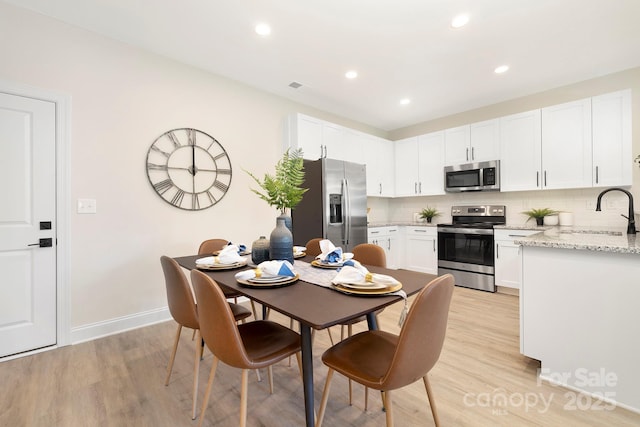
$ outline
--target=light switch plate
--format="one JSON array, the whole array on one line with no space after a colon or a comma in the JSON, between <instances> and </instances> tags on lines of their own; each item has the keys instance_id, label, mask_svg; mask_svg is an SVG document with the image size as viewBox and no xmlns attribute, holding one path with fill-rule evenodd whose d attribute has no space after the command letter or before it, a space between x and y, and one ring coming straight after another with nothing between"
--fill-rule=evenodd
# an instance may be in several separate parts
<instances>
[{"instance_id":1,"label":"light switch plate","mask_svg":"<svg viewBox=\"0 0 640 427\"><path fill-rule=\"evenodd\" d=\"M77 204L77 213L82 214L94 214L97 212L97 208L96 199L78 199Z\"/></svg>"}]
</instances>

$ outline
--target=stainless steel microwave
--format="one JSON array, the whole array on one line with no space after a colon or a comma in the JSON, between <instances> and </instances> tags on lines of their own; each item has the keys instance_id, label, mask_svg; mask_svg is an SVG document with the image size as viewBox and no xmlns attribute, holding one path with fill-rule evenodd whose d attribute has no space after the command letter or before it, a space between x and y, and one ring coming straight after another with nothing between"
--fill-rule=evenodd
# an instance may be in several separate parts
<instances>
[{"instance_id":1,"label":"stainless steel microwave","mask_svg":"<svg viewBox=\"0 0 640 427\"><path fill-rule=\"evenodd\" d=\"M451 192L480 191L500 191L500 164L499 160L464 164L452 166L445 166L444 171L445 192Z\"/></svg>"}]
</instances>

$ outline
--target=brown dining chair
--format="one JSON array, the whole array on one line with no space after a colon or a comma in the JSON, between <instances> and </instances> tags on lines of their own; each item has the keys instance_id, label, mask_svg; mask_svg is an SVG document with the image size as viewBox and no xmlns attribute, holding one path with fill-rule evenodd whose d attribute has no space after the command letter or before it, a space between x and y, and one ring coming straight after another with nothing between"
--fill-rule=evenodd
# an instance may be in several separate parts
<instances>
[{"instance_id":1,"label":"brown dining chair","mask_svg":"<svg viewBox=\"0 0 640 427\"><path fill-rule=\"evenodd\" d=\"M191 278L199 308L198 315L201 332L207 346L214 356L209 378L202 406L199 426L202 426L219 360L230 366L242 369L240 413L240 427L245 426L247 416L248 370L268 367L270 392L273 393L272 365L294 354L297 358L300 371L302 373L301 358L301 338L299 334L277 323L267 320L258 320L238 325L234 320L233 314L219 285L212 279L200 271L191 270Z\"/></svg>"},{"instance_id":2,"label":"brown dining chair","mask_svg":"<svg viewBox=\"0 0 640 427\"><path fill-rule=\"evenodd\" d=\"M192 420L196 418L196 409L199 366L199 362L202 357L203 345L202 341L198 335L199 326L198 311L189 283L182 269L175 260L166 256L161 256L161 262L162 268L164 273L169 311L178 325L173 347L168 366L165 387L169 384L170 379L181 333L183 327L192 328L196 333L195 357L194 368L193 393ZM246 318L250 316L251 312L240 305L234 304L228 304L235 322Z\"/></svg>"},{"instance_id":3,"label":"brown dining chair","mask_svg":"<svg viewBox=\"0 0 640 427\"><path fill-rule=\"evenodd\" d=\"M230 242L224 239L215 238L203 241L199 246L198 255L212 255L213 253L222 249ZM236 304L239 297L243 296L242 294L236 291L228 289L224 289L223 291L227 299L233 299ZM251 306L253 315L256 320L257 318L257 314L254 301L250 299Z\"/></svg>"},{"instance_id":4,"label":"brown dining chair","mask_svg":"<svg viewBox=\"0 0 640 427\"><path fill-rule=\"evenodd\" d=\"M357 245L352 249L353 257L356 260L365 265L383 267L381 268L386 268L386 256L383 248L377 245L368 243L363 243L358 245ZM347 335L348 337L352 336L353 325L361 322L366 321L366 316L361 316L340 324L341 328L341 333L340 340L344 339L344 329L347 328ZM366 411L368 407L368 388L365 386L365 400L364 407ZM349 379L349 404L352 405L352 383ZM374 313L376 317L384 310L379 310Z\"/></svg>"},{"instance_id":5,"label":"brown dining chair","mask_svg":"<svg viewBox=\"0 0 640 427\"><path fill-rule=\"evenodd\" d=\"M215 239L210 239L203 241L200 245L198 252L199 255L211 255L215 252L219 251L225 247L229 243L226 239L213 238Z\"/></svg>"},{"instance_id":6,"label":"brown dining chair","mask_svg":"<svg viewBox=\"0 0 640 427\"><path fill-rule=\"evenodd\" d=\"M322 239L323 241L323 238L315 238L308 241L305 246L305 251L307 256L311 256L315 257L321 254L322 252L319 244Z\"/></svg>"},{"instance_id":7,"label":"brown dining chair","mask_svg":"<svg viewBox=\"0 0 640 427\"><path fill-rule=\"evenodd\" d=\"M320 427L325 413L331 381L334 371L366 386L381 391L386 412L386 427L393 427L393 417L391 391L401 388L422 378L424 383L435 424L440 426L432 391L428 378L428 373L439 359L446 332L449 308L454 286L453 276L446 274L433 280L420 291L413 303L399 335L377 330L362 332L348 338L325 351L321 360L329 368L319 411L316 427Z\"/></svg>"}]
</instances>

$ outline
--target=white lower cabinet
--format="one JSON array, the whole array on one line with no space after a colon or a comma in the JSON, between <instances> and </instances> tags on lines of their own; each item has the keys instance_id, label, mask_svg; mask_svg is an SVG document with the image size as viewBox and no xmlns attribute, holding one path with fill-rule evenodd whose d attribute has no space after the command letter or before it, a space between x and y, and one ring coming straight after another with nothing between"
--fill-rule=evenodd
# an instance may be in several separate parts
<instances>
[{"instance_id":1,"label":"white lower cabinet","mask_svg":"<svg viewBox=\"0 0 640 427\"><path fill-rule=\"evenodd\" d=\"M540 232L535 230L498 229L494 231L495 276L495 282L496 286L520 289L522 281L522 257L521 246L514 243L514 240Z\"/></svg>"},{"instance_id":2,"label":"white lower cabinet","mask_svg":"<svg viewBox=\"0 0 640 427\"><path fill-rule=\"evenodd\" d=\"M380 246L384 249L386 257L387 268L395 269L398 268L398 263L400 262L401 252L399 234L400 234L399 227L395 226L384 226L382 227L370 227L368 230L368 242Z\"/></svg>"},{"instance_id":3,"label":"white lower cabinet","mask_svg":"<svg viewBox=\"0 0 640 427\"><path fill-rule=\"evenodd\" d=\"M409 270L417 271L437 275L438 267L437 263L438 259L437 254L437 227L418 226L405 228L404 262L403 267Z\"/></svg>"}]
</instances>

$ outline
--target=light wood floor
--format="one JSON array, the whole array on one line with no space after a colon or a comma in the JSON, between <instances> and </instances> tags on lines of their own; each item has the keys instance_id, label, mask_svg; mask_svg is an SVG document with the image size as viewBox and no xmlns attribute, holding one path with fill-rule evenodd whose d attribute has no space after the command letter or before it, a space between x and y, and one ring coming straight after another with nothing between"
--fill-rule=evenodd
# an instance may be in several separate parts
<instances>
[{"instance_id":1,"label":"light wood floor","mask_svg":"<svg viewBox=\"0 0 640 427\"><path fill-rule=\"evenodd\" d=\"M183 332L171 382L168 387L164 386L165 371L170 352L175 326L172 321L89 342L0 363L0 426L196 426L198 421L190 420L193 342L190 331ZM446 340L440 360L429 374L442 424L450 426L640 426L640 415L621 409L603 410L582 397L581 404L592 409L572 409L569 390L535 382L538 363L519 354L518 321L518 298L513 296L455 288ZM275 394L269 395L265 371L259 384L254 374L250 376L248 425L253 426L302 426L304 422L301 379L294 359L291 368L285 362L274 366ZM354 406L348 406L346 380L337 374L333 381L324 426L385 426L379 394L372 392L368 412L363 411L363 388L356 384ZM240 374L238 370L220 364L205 422L206 426L237 426L238 420ZM421 381L393 393L396 426L432 426L433 421ZM320 360L321 353L329 344L327 332L319 330L314 343L316 407L321 397L326 371ZM400 303L382 312L380 318L381 328L396 332ZM200 370L200 403L203 396L212 359L207 351ZM288 325L287 319L273 315L276 320ZM500 404L500 396L507 398L507 405ZM333 328L334 337L339 335L339 329Z\"/></svg>"}]
</instances>

